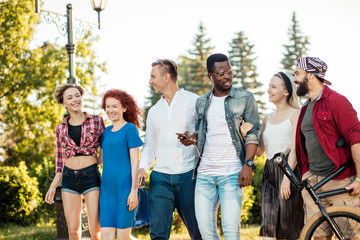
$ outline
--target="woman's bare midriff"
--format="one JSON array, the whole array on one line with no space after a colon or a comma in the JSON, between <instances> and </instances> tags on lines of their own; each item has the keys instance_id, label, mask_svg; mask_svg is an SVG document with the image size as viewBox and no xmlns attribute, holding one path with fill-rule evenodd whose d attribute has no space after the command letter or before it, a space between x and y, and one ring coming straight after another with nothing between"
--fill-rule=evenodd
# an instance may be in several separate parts
<instances>
[{"instance_id":1,"label":"woman's bare midriff","mask_svg":"<svg viewBox=\"0 0 360 240\"><path fill-rule=\"evenodd\" d=\"M76 157L72 157L66 160L65 165L66 166L71 169L76 170L78 170L89 166L97 163L97 161L96 157L92 156L74 156Z\"/></svg>"}]
</instances>

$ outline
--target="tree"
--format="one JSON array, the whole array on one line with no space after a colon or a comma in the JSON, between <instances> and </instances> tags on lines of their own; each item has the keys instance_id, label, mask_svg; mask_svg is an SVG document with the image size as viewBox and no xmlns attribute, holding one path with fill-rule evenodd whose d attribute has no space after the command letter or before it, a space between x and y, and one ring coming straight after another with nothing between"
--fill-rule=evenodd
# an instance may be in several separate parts
<instances>
[{"instance_id":1,"label":"tree","mask_svg":"<svg viewBox=\"0 0 360 240\"><path fill-rule=\"evenodd\" d=\"M54 173L54 164L49 163L54 161L55 151L55 127L62 120L65 110L62 106L57 104L53 98L54 89L60 84L66 84L68 57L65 47L46 42L40 47L30 50L29 45L33 37L34 31L39 20L33 9L34 2L30 0L22 1L2 1L0 9L0 25L2 30L0 34L0 115L0 152L3 160L2 164L12 166L18 166L21 161L25 162L31 177L36 176L39 180L39 186L49 181L46 177L54 177L40 172L44 169ZM91 95L96 95L96 87L93 83L97 80L96 71L106 71L105 63L97 63L95 53L91 48L97 37L92 37L88 31L78 43L75 58L77 62L76 70L78 82ZM45 194L46 187L42 187L40 193Z\"/></svg>"},{"instance_id":2,"label":"tree","mask_svg":"<svg viewBox=\"0 0 360 240\"><path fill-rule=\"evenodd\" d=\"M256 97L260 115L261 114L264 113L266 109L265 103L261 99L264 93L260 88L262 87L263 83L257 81L258 74L257 73L257 68L254 62L257 57L254 56L254 45L250 43L248 39L242 31L241 32L236 33L236 37L230 42L229 60L231 64L233 72L233 85L235 86L251 92Z\"/></svg>"},{"instance_id":3,"label":"tree","mask_svg":"<svg viewBox=\"0 0 360 240\"><path fill-rule=\"evenodd\" d=\"M215 47L211 46L210 39L206 37L206 30L201 21L199 25L198 31L195 36L193 43L193 49L188 50L188 55L182 55L179 57L180 61L179 66L179 85L180 87L193 92L199 95L203 94L211 89L212 85L210 81L207 76L206 62L207 58L212 52Z\"/></svg>"},{"instance_id":4,"label":"tree","mask_svg":"<svg viewBox=\"0 0 360 240\"><path fill-rule=\"evenodd\" d=\"M305 56L307 51L310 44L309 40L307 36L303 36L298 22L296 18L296 14L294 11L292 17L291 21L291 25L288 29L288 31L289 43L284 45L285 51L283 54L284 56L282 60L281 61L282 68L288 72L289 74L293 74L294 71L297 63L297 60L302 57Z\"/></svg>"},{"instance_id":5,"label":"tree","mask_svg":"<svg viewBox=\"0 0 360 240\"><path fill-rule=\"evenodd\" d=\"M33 12L33 2L29 0L16 3L3 2L0 12L2 29L6 28L6 31L1 31L2 47L0 74L4 77L0 80L3 87L1 91L0 120L4 128L1 134L1 144L5 151L4 161L8 165L16 165L20 161L24 160L30 169L54 153L55 140L54 131L56 124L60 121L66 110L55 102L52 96L55 89L59 84L66 83L67 65L67 54L64 47L46 42L42 46L35 49L30 49L29 44L38 19ZM96 77L93 73L97 70L106 71L104 63L97 63L95 54L91 48L96 38L92 38L89 31L77 45L76 59L78 59L76 70L79 83L89 92L96 95L96 88L92 87ZM16 38L15 42L12 38ZM34 19L34 21L27 20Z\"/></svg>"},{"instance_id":6,"label":"tree","mask_svg":"<svg viewBox=\"0 0 360 240\"><path fill-rule=\"evenodd\" d=\"M30 88L38 82L36 80L29 78L24 78L34 73L28 71L28 67L30 64L31 58L29 57L30 53L28 47L35 29L35 25L38 20L38 16L34 13L32 1L0 1L0 25L1 29L0 36L0 100L12 93L16 93L23 95Z\"/></svg>"}]
</instances>

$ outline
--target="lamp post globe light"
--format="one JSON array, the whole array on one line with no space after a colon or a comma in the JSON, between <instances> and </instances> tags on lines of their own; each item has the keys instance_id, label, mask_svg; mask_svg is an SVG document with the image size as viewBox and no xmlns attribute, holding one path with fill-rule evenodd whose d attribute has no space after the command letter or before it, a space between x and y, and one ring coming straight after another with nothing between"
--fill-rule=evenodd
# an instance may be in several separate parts
<instances>
[{"instance_id":1,"label":"lamp post globe light","mask_svg":"<svg viewBox=\"0 0 360 240\"><path fill-rule=\"evenodd\" d=\"M66 83L76 85L76 77L75 69L74 56L76 49L74 42L74 23L72 13L72 4L67 4L66 7L67 10L65 15L63 14L48 10L41 9L39 0L35 0L35 9L36 13L40 13L44 18L46 22L50 24L53 23L57 26L59 33L64 36L67 35L68 42L65 46L69 57L69 76ZM56 240L68 239L68 233L67 226L62 203L61 194L61 184L57 187L55 196L57 216L57 233ZM107 0L91 0L92 7L98 14L98 24L89 22L79 19L74 20L79 23L75 28L75 34L78 39L80 39L84 31L91 28L96 25L100 30L100 12L105 9L106 4ZM84 237L90 237L88 230L86 211L83 203L82 216L82 229ZM61 17L65 17L66 21L64 24L61 20Z\"/></svg>"},{"instance_id":2,"label":"lamp post globe light","mask_svg":"<svg viewBox=\"0 0 360 240\"><path fill-rule=\"evenodd\" d=\"M100 30L100 12L105 9L107 1L108 0L91 0L92 8L96 11L98 12L98 27Z\"/></svg>"}]
</instances>

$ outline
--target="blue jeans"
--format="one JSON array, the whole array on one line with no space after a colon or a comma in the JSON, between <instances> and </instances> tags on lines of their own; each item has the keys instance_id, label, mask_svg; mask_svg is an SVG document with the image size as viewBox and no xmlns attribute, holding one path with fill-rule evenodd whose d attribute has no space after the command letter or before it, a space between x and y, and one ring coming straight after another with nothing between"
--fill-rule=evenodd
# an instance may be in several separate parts
<instances>
[{"instance_id":1,"label":"blue jeans","mask_svg":"<svg viewBox=\"0 0 360 240\"><path fill-rule=\"evenodd\" d=\"M169 239L172 226L173 213L176 208L188 231L192 240L201 239L201 237L195 216L194 203L194 196L195 180L192 179L193 170L182 174L166 174L154 171L151 172L150 179L150 186L148 195L150 226L150 235L151 239Z\"/></svg>"},{"instance_id":2,"label":"blue jeans","mask_svg":"<svg viewBox=\"0 0 360 240\"><path fill-rule=\"evenodd\" d=\"M226 240L236 240L240 239L240 226L241 212L243 193L243 188L240 188L238 184L238 173L225 176L209 176L201 174L197 175L195 191L195 208L196 216L201 234L203 240L209 240L220 239L217 230L216 218L219 205L221 203L221 221L224 234Z\"/></svg>"}]
</instances>

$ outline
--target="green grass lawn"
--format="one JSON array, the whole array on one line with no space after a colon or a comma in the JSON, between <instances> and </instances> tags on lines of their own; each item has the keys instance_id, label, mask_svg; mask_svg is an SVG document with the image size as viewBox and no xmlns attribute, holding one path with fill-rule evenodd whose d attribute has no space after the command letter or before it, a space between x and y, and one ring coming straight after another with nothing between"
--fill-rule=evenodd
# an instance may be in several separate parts
<instances>
[{"instance_id":1,"label":"green grass lawn","mask_svg":"<svg viewBox=\"0 0 360 240\"><path fill-rule=\"evenodd\" d=\"M15 240L46 240L55 239L56 233L56 226L48 224L43 224L39 226L31 226L25 227L14 225L5 226L1 226L0 231L0 239Z\"/></svg>"},{"instance_id":2,"label":"green grass lawn","mask_svg":"<svg viewBox=\"0 0 360 240\"><path fill-rule=\"evenodd\" d=\"M0 227L0 239L15 240L48 240L55 239L56 235L56 226L47 224L41 224L43 225L35 226L23 227L15 225L11 225L5 226ZM242 226L241 231L241 238L245 240L255 240L262 239L258 236L259 230L259 226ZM171 235L171 240L185 240L190 239L185 229L179 233L175 234L174 231ZM140 240L150 240L149 234L142 234L134 232L134 236Z\"/></svg>"}]
</instances>

